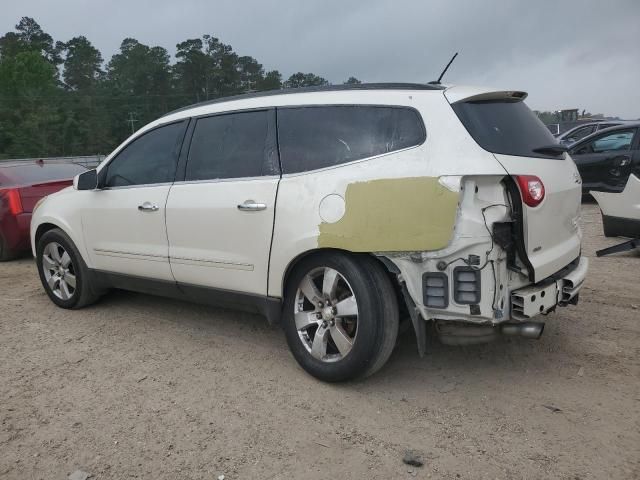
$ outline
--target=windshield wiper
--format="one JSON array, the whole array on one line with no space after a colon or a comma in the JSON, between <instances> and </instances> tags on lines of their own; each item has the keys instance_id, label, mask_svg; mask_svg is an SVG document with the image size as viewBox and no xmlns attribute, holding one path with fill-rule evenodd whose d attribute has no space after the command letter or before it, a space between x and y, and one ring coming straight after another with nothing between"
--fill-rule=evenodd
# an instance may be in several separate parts
<instances>
[{"instance_id":1,"label":"windshield wiper","mask_svg":"<svg viewBox=\"0 0 640 480\"><path fill-rule=\"evenodd\" d=\"M568 151L568 147L560 144L551 144L553 145L542 146L531 150L535 153L537 153L554 156L559 156Z\"/></svg>"}]
</instances>

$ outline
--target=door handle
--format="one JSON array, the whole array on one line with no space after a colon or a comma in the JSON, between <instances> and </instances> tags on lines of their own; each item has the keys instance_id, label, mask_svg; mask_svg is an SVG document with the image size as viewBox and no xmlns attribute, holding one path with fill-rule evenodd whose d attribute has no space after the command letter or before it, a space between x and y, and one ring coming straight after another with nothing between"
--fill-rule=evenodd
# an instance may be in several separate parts
<instances>
[{"instance_id":1,"label":"door handle","mask_svg":"<svg viewBox=\"0 0 640 480\"><path fill-rule=\"evenodd\" d=\"M242 204L237 205L237 208L242 211L261 211L266 209L267 208L266 204L262 203L258 203L252 200L247 200Z\"/></svg>"},{"instance_id":2,"label":"door handle","mask_svg":"<svg viewBox=\"0 0 640 480\"><path fill-rule=\"evenodd\" d=\"M158 206L147 201L147 202L142 203L144 204L138 206L138 210L140 211L149 212L154 212L159 210Z\"/></svg>"}]
</instances>

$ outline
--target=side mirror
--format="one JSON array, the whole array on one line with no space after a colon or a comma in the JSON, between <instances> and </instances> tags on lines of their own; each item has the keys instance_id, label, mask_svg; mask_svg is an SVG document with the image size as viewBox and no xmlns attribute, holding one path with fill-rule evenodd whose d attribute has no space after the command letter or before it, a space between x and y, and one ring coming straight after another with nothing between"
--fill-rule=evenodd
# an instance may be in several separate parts
<instances>
[{"instance_id":1,"label":"side mirror","mask_svg":"<svg viewBox=\"0 0 640 480\"><path fill-rule=\"evenodd\" d=\"M98 181L97 170L93 169L82 173L76 176L73 181L73 185L76 190L93 190L97 189Z\"/></svg>"}]
</instances>

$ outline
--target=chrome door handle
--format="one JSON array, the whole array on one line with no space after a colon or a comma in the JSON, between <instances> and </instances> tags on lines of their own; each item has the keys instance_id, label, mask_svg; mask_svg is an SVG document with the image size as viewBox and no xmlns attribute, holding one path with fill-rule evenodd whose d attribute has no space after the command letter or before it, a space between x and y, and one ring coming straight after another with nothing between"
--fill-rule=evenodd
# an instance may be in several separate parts
<instances>
[{"instance_id":1,"label":"chrome door handle","mask_svg":"<svg viewBox=\"0 0 640 480\"><path fill-rule=\"evenodd\" d=\"M154 212L159 210L158 206L147 201L147 202L142 203L144 204L138 206L138 210L141 211L150 212Z\"/></svg>"},{"instance_id":2,"label":"chrome door handle","mask_svg":"<svg viewBox=\"0 0 640 480\"><path fill-rule=\"evenodd\" d=\"M252 200L248 200L241 204L237 205L237 208L242 211L261 211L266 209L267 208L266 204L262 203L258 203Z\"/></svg>"}]
</instances>

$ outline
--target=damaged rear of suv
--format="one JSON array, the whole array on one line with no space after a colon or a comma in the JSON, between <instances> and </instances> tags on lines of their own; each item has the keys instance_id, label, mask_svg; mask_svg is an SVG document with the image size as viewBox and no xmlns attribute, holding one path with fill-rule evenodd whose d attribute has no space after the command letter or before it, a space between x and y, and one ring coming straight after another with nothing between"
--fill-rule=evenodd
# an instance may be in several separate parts
<instances>
[{"instance_id":1,"label":"damaged rear of suv","mask_svg":"<svg viewBox=\"0 0 640 480\"><path fill-rule=\"evenodd\" d=\"M110 288L121 288L256 311L282 326L294 357L306 371L325 381L339 381L372 374L386 363L395 346L401 320L413 324L421 355L425 351L427 322L433 323L440 340L451 345L484 342L503 334L539 338L544 327L543 315L576 301L587 271L587 260L581 256L580 177L572 160L524 103L525 92L415 84L363 84L252 94L207 102L173 112L142 128L113 152L97 169L75 178L74 187L50 196L35 208L31 226L32 245L44 289L54 303L63 308L79 308L95 301Z\"/></svg>"}]
</instances>

